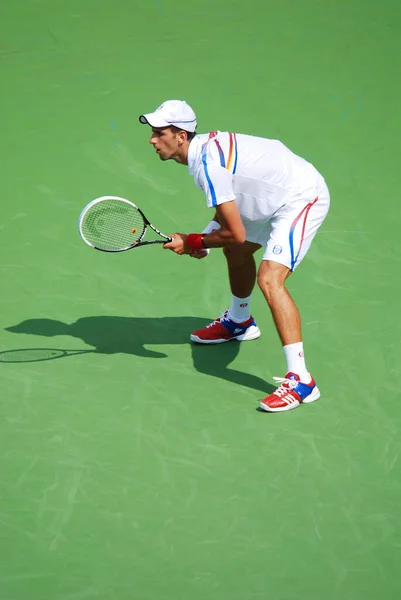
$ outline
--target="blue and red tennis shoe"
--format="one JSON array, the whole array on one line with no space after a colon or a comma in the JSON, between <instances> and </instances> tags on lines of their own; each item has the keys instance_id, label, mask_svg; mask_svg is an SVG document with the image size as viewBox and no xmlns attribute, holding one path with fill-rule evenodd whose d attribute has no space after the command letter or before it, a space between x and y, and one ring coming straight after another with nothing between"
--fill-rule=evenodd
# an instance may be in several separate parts
<instances>
[{"instance_id":1,"label":"blue and red tennis shoe","mask_svg":"<svg viewBox=\"0 0 401 600\"><path fill-rule=\"evenodd\" d=\"M247 320L241 323L235 322L228 317L228 310L226 310L223 315L205 327L195 331L191 334L190 338L192 342L207 344L216 344L234 340L241 341L249 341L258 338L261 334L260 330L257 326L252 316Z\"/></svg>"},{"instance_id":2,"label":"blue and red tennis shoe","mask_svg":"<svg viewBox=\"0 0 401 600\"><path fill-rule=\"evenodd\" d=\"M313 377L311 382L307 384L301 382L299 376L289 371L284 378L273 377L275 381L280 382L280 386L276 390L266 397L260 402L260 408L265 411L272 412L278 412L287 411L297 407L302 403L312 403L320 397L320 392Z\"/></svg>"}]
</instances>

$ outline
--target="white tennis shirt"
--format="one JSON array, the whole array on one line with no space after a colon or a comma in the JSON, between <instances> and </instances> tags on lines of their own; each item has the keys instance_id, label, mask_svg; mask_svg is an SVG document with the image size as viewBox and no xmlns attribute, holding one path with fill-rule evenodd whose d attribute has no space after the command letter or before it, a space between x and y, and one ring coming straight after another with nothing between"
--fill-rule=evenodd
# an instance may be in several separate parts
<instances>
[{"instance_id":1,"label":"white tennis shirt","mask_svg":"<svg viewBox=\"0 0 401 600\"><path fill-rule=\"evenodd\" d=\"M276 211L284 205L299 200L309 201L315 198L324 179L313 165L295 154L279 141L241 134L226 132L213 132L198 135L191 141L188 153L188 169L198 187L204 191L209 208L228 201L235 200L242 218L247 221L268 221Z\"/></svg>"}]
</instances>

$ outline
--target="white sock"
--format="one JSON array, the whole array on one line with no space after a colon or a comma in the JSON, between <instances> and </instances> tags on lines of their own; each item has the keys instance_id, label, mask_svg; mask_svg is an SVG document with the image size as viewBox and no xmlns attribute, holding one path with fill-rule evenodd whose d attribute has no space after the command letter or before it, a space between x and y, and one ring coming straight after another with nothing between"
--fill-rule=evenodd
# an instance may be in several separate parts
<instances>
[{"instance_id":1,"label":"white sock","mask_svg":"<svg viewBox=\"0 0 401 600\"><path fill-rule=\"evenodd\" d=\"M232 303L228 313L229 318L235 322L240 323L244 322L250 318L250 307L251 295L245 298L239 298L233 295L232 298Z\"/></svg>"},{"instance_id":2,"label":"white sock","mask_svg":"<svg viewBox=\"0 0 401 600\"><path fill-rule=\"evenodd\" d=\"M312 379L310 374L306 368L303 349L303 342L298 343L290 344L283 347L285 354L287 362L287 371L296 374L300 377L301 382L306 383L310 383Z\"/></svg>"}]
</instances>

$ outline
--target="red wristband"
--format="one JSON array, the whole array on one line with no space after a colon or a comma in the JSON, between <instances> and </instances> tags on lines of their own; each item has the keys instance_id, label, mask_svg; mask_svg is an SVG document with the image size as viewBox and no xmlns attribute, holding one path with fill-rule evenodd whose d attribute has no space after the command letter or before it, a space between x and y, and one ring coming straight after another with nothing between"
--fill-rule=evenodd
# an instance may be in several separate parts
<instances>
[{"instance_id":1,"label":"red wristband","mask_svg":"<svg viewBox=\"0 0 401 600\"><path fill-rule=\"evenodd\" d=\"M199 251L204 250L205 246L203 242L203 238L202 234L198 234L193 233L189 234L188 233L186 240L186 244L190 250Z\"/></svg>"}]
</instances>

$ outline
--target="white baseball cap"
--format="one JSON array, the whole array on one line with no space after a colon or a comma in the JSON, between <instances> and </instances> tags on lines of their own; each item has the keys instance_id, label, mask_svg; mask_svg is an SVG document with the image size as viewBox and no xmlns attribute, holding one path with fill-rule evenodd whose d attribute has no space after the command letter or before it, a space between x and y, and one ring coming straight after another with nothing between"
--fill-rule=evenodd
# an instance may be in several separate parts
<instances>
[{"instance_id":1,"label":"white baseball cap","mask_svg":"<svg viewBox=\"0 0 401 600\"><path fill-rule=\"evenodd\" d=\"M171 126L177 127L189 132L195 132L197 125L196 116L193 110L185 101L175 100L168 100L159 106L154 112L146 114L140 115L139 120L142 124L149 124L151 127L160 128Z\"/></svg>"}]
</instances>

